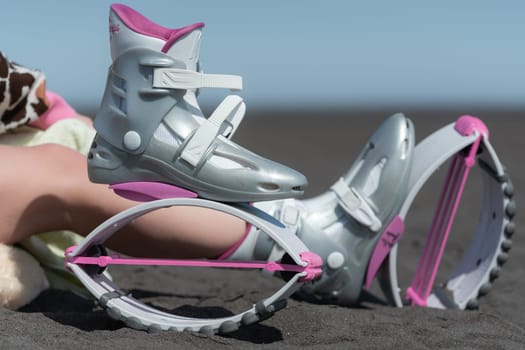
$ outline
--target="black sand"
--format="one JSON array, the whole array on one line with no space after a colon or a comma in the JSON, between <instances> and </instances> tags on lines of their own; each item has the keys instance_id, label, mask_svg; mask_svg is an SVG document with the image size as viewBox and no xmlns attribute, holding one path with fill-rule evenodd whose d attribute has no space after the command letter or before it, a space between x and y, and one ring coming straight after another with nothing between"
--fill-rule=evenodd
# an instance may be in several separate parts
<instances>
[{"instance_id":1,"label":"black sand","mask_svg":"<svg viewBox=\"0 0 525 350\"><path fill-rule=\"evenodd\" d=\"M447 311L417 308L398 309L382 305L379 301L368 301L355 308L315 305L294 300L289 300L288 307L262 323L242 329L227 336L209 336L173 332L151 333L129 329L119 322L112 320L90 302L67 292L47 291L22 310L17 312L0 309L0 349L125 349L248 348L336 348L375 349L379 348L424 349L446 348L455 349L525 349L525 268L525 240L522 234L524 216L519 212L515 220L518 227L509 259L489 294L481 299L479 311ZM311 182L306 198L320 193L347 169L373 131L387 115L383 112L311 114L267 111L247 118L235 138L239 143L263 155L289 165L305 173ZM276 286L279 281L236 271L218 280L215 273L203 271L171 270L156 268L134 268L114 272L115 276L138 297L167 309L177 304L182 312L221 315L244 304L248 304ZM512 177L515 186L518 205L525 202L522 190L525 173L522 151L525 145L523 112L485 112L478 113L489 126L493 144ZM419 197L407 222L406 254L400 268L402 273L416 265L419 257L408 253L419 246L426 233L422 228L428 226L435 204L431 191ZM464 236L468 236L471 222L468 215L477 216L479 196L475 188L468 193L463 203L466 208L461 215L447 248L453 258L465 248ZM455 111L415 111L407 114L414 122L419 140L435 129L455 120L459 114ZM451 262L445 258L444 267Z\"/></svg>"}]
</instances>

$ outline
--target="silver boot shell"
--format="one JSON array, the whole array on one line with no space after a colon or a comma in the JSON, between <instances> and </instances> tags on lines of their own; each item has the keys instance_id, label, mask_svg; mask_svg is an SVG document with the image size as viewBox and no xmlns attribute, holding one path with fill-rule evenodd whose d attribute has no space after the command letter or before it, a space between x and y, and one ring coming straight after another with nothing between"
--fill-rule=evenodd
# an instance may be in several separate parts
<instances>
[{"instance_id":1,"label":"silver boot shell","mask_svg":"<svg viewBox=\"0 0 525 350\"><path fill-rule=\"evenodd\" d=\"M349 171L328 191L317 197L303 201L293 200L284 202L279 216L285 223L294 217L293 212L298 212L297 235L310 249L320 255L323 260L323 274L320 279L303 287L299 295L310 301L348 305L356 303L360 296L371 255L382 232L397 214L407 194L408 177L411 167L415 139L413 126L410 120L400 114L395 114L386 120L375 132Z\"/></svg>"}]
</instances>

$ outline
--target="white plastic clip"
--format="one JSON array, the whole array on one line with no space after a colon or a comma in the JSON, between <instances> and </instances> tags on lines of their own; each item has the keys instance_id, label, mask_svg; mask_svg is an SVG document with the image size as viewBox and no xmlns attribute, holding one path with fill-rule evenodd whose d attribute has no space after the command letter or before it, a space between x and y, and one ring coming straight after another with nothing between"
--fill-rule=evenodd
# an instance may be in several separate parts
<instances>
[{"instance_id":1,"label":"white plastic clip","mask_svg":"<svg viewBox=\"0 0 525 350\"><path fill-rule=\"evenodd\" d=\"M338 201L342 208L358 222L362 225L370 228L371 231L377 232L381 227L381 221L378 219L373 210L363 197L353 188L348 186L341 177L331 188L337 196Z\"/></svg>"},{"instance_id":2,"label":"white plastic clip","mask_svg":"<svg viewBox=\"0 0 525 350\"><path fill-rule=\"evenodd\" d=\"M245 103L241 103L234 111L232 111L226 120L228 122L226 123L227 127L225 129L223 126L222 134L224 137L231 138L236 131L238 127L242 121L246 112L246 108Z\"/></svg>"}]
</instances>

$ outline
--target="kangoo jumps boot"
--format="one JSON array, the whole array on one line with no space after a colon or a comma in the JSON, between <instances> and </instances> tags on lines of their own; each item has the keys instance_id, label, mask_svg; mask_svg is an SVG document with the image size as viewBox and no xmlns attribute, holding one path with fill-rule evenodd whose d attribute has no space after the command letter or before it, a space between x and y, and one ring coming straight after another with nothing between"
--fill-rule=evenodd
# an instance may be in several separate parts
<instances>
[{"instance_id":1,"label":"kangoo jumps boot","mask_svg":"<svg viewBox=\"0 0 525 350\"><path fill-rule=\"evenodd\" d=\"M198 88L225 88L236 91L242 88L242 79L237 76L199 73L198 61L202 22L176 29L169 29L156 24L125 5L115 4L110 7L110 42L112 59L103 99L95 120L97 133L88 156L88 172L91 182L111 184L138 181L154 181L172 184L196 192L200 197L225 202L251 202L301 196L307 183L305 177L297 171L257 155L239 146L229 139L244 115L245 105L241 98L235 95L228 95L208 119L204 117L196 98Z\"/></svg>"},{"instance_id":2,"label":"kangoo jumps boot","mask_svg":"<svg viewBox=\"0 0 525 350\"><path fill-rule=\"evenodd\" d=\"M304 285L298 294L304 299L315 302L348 305L356 304L359 300L374 249L387 229L398 224L396 218L408 192L408 180L412 162L415 139L413 126L410 120L400 114L395 114L387 119L375 132L347 173L343 176L323 194L307 200L290 199L271 201L254 204L259 208L276 218L294 231L310 250L318 254L323 259L323 273L320 279ZM242 241L221 258L235 260L251 260L288 261L284 251L265 234L256 228L252 228Z\"/></svg>"}]
</instances>

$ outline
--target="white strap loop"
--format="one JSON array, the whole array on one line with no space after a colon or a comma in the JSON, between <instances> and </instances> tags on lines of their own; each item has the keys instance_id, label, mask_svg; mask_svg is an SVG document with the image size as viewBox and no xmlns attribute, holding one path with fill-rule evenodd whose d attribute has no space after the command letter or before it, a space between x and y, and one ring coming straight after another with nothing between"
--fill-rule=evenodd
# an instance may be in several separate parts
<instances>
[{"instance_id":1,"label":"white strap loop","mask_svg":"<svg viewBox=\"0 0 525 350\"><path fill-rule=\"evenodd\" d=\"M188 142L181 154L181 158L183 159L194 167L199 163L202 157L220 132L221 125L227 120L234 119L239 109L244 110L244 103L241 97L234 95L230 95L225 98L208 119L204 120Z\"/></svg>"},{"instance_id":2,"label":"white strap loop","mask_svg":"<svg viewBox=\"0 0 525 350\"><path fill-rule=\"evenodd\" d=\"M330 189L336 194L338 201L342 208L358 222L362 225L370 228L372 231L377 232L381 227L381 221L378 219L373 210L356 189L348 186L341 177Z\"/></svg>"},{"instance_id":3,"label":"white strap loop","mask_svg":"<svg viewBox=\"0 0 525 350\"><path fill-rule=\"evenodd\" d=\"M242 90L242 77L234 75L207 74L184 69L168 68L158 68L154 70L153 79L153 87L158 88L181 89L217 88L224 88L232 90Z\"/></svg>"},{"instance_id":4,"label":"white strap loop","mask_svg":"<svg viewBox=\"0 0 525 350\"><path fill-rule=\"evenodd\" d=\"M245 103L241 103L228 117L227 120L226 127L223 126L222 134L224 137L231 138L244 118L246 112L246 108Z\"/></svg>"}]
</instances>

